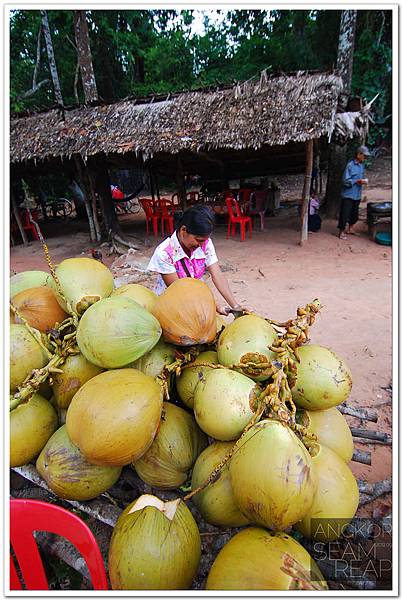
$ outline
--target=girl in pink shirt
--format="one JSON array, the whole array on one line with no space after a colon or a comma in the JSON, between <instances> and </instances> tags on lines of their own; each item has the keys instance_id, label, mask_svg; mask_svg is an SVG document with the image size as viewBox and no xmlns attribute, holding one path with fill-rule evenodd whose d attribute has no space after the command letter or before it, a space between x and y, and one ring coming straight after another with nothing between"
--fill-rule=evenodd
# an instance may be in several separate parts
<instances>
[{"instance_id":1,"label":"girl in pink shirt","mask_svg":"<svg viewBox=\"0 0 402 600\"><path fill-rule=\"evenodd\" d=\"M214 215L210 208L202 205L194 205L185 211L176 230L172 235L157 246L148 265L148 270L157 272L159 276L156 285L155 292L159 295L174 281L179 278L190 277L201 279L207 268L211 276L212 280L216 288L229 306L219 303L217 305L217 311L222 314L227 314L230 309L242 309L236 301L225 277L220 268L213 243L210 237L214 227Z\"/></svg>"}]
</instances>

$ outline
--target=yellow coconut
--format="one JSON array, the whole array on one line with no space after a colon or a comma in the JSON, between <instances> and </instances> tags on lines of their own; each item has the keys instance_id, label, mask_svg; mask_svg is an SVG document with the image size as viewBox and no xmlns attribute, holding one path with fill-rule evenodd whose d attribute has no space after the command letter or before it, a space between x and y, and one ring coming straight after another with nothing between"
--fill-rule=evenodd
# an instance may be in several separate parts
<instances>
[{"instance_id":1,"label":"yellow coconut","mask_svg":"<svg viewBox=\"0 0 402 600\"><path fill-rule=\"evenodd\" d=\"M205 375L205 381L200 381L196 388L194 398L194 413L197 423L205 433L219 441L228 441L237 439L253 416L256 408L256 395L259 391L255 382L242 374L228 369L210 369Z\"/></svg>"},{"instance_id":2,"label":"yellow coconut","mask_svg":"<svg viewBox=\"0 0 402 600\"><path fill-rule=\"evenodd\" d=\"M93 464L109 466L123 466L136 461L148 450L155 436L160 420L162 408L162 388L154 379L133 368L106 371L94 377L85 383L74 396L67 411L66 425L68 434L71 440L80 450L86 459Z\"/></svg>"},{"instance_id":3,"label":"yellow coconut","mask_svg":"<svg viewBox=\"0 0 402 600\"><path fill-rule=\"evenodd\" d=\"M121 471L121 467L97 466L90 463L86 460L79 450L71 441L68 435L66 426L62 425L50 438L42 450L36 462L36 468L52 491L61 498L84 501L92 499L109 489L119 478Z\"/></svg>"},{"instance_id":4,"label":"yellow coconut","mask_svg":"<svg viewBox=\"0 0 402 600\"><path fill-rule=\"evenodd\" d=\"M304 426L306 426L308 431L315 434L319 443L333 450L346 462L350 461L354 452L353 438L347 422L344 416L334 407L325 410L309 411L303 411L299 418Z\"/></svg>"},{"instance_id":5,"label":"yellow coconut","mask_svg":"<svg viewBox=\"0 0 402 600\"><path fill-rule=\"evenodd\" d=\"M239 532L222 548L215 560L209 573L206 585L206 590L289 590L302 589L295 579L284 571L286 559L303 574L310 586L303 589L328 589L327 585L322 574L312 557L299 543L286 533L273 533L257 527L250 527Z\"/></svg>"},{"instance_id":6,"label":"yellow coconut","mask_svg":"<svg viewBox=\"0 0 402 600\"><path fill-rule=\"evenodd\" d=\"M263 318L256 315L245 315L236 319L224 329L219 338L217 346L218 360L220 364L229 367L247 362L262 363L266 363L277 359L275 354L268 349L273 343L276 337L276 333L272 326ZM257 381L262 381L268 378L272 373L271 367L258 368L245 367L235 367L241 373Z\"/></svg>"},{"instance_id":7,"label":"yellow coconut","mask_svg":"<svg viewBox=\"0 0 402 600\"><path fill-rule=\"evenodd\" d=\"M61 368L63 373L54 374L53 379L53 391L57 406L62 409L67 409L74 395L82 386L85 383L93 377L103 372L103 369L91 363L80 353L79 354L68 356Z\"/></svg>"},{"instance_id":8,"label":"yellow coconut","mask_svg":"<svg viewBox=\"0 0 402 600\"><path fill-rule=\"evenodd\" d=\"M39 369L45 366L48 362L49 358L45 351L40 345L37 340L28 330L24 324L12 324L10 327L10 391L14 392L17 388L34 369ZM39 332L36 333L40 336Z\"/></svg>"},{"instance_id":9,"label":"yellow coconut","mask_svg":"<svg viewBox=\"0 0 402 600\"><path fill-rule=\"evenodd\" d=\"M234 498L228 467L225 465L214 483L210 484L202 491L193 496L193 501L199 510L202 516L207 522L217 526L226 527L240 527L249 524L250 520L241 513ZM194 466L192 474L191 489L194 490L205 482L213 471L227 454L234 445L230 442L215 442L207 447L199 456Z\"/></svg>"},{"instance_id":10,"label":"yellow coconut","mask_svg":"<svg viewBox=\"0 0 402 600\"><path fill-rule=\"evenodd\" d=\"M229 469L234 496L239 509L253 522L277 531L282 531L303 518L312 505L317 484L317 477L313 471L311 458L306 448L290 428L276 420L266 419L253 426L244 436L229 463Z\"/></svg>"},{"instance_id":11,"label":"yellow coconut","mask_svg":"<svg viewBox=\"0 0 402 600\"><path fill-rule=\"evenodd\" d=\"M10 467L22 466L33 460L41 451L58 426L58 418L55 410L48 401L38 394L34 394L28 402L19 404L10 414Z\"/></svg>"},{"instance_id":12,"label":"yellow coconut","mask_svg":"<svg viewBox=\"0 0 402 600\"><path fill-rule=\"evenodd\" d=\"M197 525L190 511L181 499L164 502L155 496L144 495L127 506L120 516L113 531L109 549L108 561L110 582L113 590L172 590L189 589L197 570L201 554L201 540Z\"/></svg>"},{"instance_id":13,"label":"yellow coconut","mask_svg":"<svg viewBox=\"0 0 402 600\"><path fill-rule=\"evenodd\" d=\"M196 424L194 418L183 409L168 402L164 402L162 416L159 429L149 449L133 466L142 480L152 486L163 489L174 489L185 483L190 470L201 451L208 443L206 437Z\"/></svg>"},{"instance_id":14,"label":"yellow coconut","mask_svg":"<svg viewBox=\"0 0 402 600\"><path fill-rule=\"evenodd\" d=\"M348 398L352 388L352 378L350 370L343 359L329 349L318 345L312 345L301 346L298 350L301 361L297 363L297 371L296 382L292 390L293 401L299 406L309 410L323 410L340 404Z\"/></svg>"},{"instance_id":15,"label":"yellow coconut","mask_svg":"<svg viewBox=\"0 0 402 600\"><path fill-rule=\"evenodd\" d=\"M126 284L114 290L111 295L116 296L121 295L130 298L134 300L144 308L150 312L153 310L157 297L157 296L153 291L146 287L139 284Z\"/></svg>"},{"instance_id":16,"label":"yellow coconut","mask_svg":"<svg viewBox=\"0 0 402 600\"><path fill-rule=\"evenodd\" d=\"M180 376L176 377L176 387L180 398L186 406L192 409L194 405L194 395L196 387L200 381L205 381L205 374L211 369L207 366L201 366L199 367L191 367L183 369ZM196 363L208 363L217 364L218 362L217 353L214 351L206 351L200 353L193 362Z\"/></svg>"},{"instance_id":17,"label":"yellow coconut","mask_svg":"<svg viewBox=\"0 0 402 600\"><path fill-rule=\"evenodd\" d=\"M101 299L110 296L114 288L113 276L109 268L99 261L88 257L76 257L63 260L56 268L56 274L61 286L62 291L66 300L70 303L71 309L81 315L90 306ZM58 300L64 311L68 308L66 304L58 295Z\"/></svg>"},{"instance_id":18,"label":"yellow coconut","mask_svg":"<svg viewBox=\"0 0 402 600\"><path fill-rule=\"evenodd\" d=\"M312 460L312 468L318 482L317 488L312 505L295 528L306 537L322 542L328 542L336 539L342 534L344 529L354 517L358 507L359 499L359 493L356 479L348 466L337 453L323 445L317 445Z\"/></svg>"}]
</instances>

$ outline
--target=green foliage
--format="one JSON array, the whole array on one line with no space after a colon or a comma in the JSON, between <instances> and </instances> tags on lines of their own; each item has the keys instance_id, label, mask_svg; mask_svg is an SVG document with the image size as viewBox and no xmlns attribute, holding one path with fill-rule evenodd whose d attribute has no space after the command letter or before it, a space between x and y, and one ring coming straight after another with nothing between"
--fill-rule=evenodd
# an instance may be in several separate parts
<instances>
[{"instance_id":1,"label":"green foliage","mask_svg":"<svg viewBox=\"0 0 402 600\"><path fill-rule=\"evenodd\" d=\"M332 70L336 64L340 17L341 10L227 10L203 11L205 34L193 30L195 11L191 10L91 10L87 12L91 49L99 97L109 102L130 96L138 96L233 83L255 77L264 69L271 73L301 70ZM370 10L359 10L355 47L352 92L369 100L380 91L375 107L380 126L385 126L381 119L391 112L391 76L392 56L391 39L392 11ZM37 82L48 79L47 83L31 97L23 99L23 94L31 88L36 59L38 33L41 21L40 12L32 10L13 10L11 18L11 55L10 100L12 111L42 108L54 105L54 96L43 37ZM66 105L75 104L74 82L77 60L76 54L72 10L49 10L48 15L63 97ZM77 90L80 103L84 100L79 78Z\"/></svg>"}]
</instances>

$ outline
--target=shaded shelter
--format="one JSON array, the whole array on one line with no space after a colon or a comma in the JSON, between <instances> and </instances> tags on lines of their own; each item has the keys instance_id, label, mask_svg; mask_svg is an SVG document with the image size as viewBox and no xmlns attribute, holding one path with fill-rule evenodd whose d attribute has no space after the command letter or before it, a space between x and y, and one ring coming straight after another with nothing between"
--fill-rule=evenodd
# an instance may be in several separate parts
<instances>
[{"instance_id":1,"label":"shaded shelter","mask_svg":"<svg viewBox=\"0 0 402 600\"><path fill-rule=\"evenodd\" d=\"M250 81L214 91L207 90L187 92L149 99L128 99L112 104L99 104L61 110L55 109L11 119L10 152L12 171L20 174L26 171L64 168L77 157L94 170L104 170L106 165L125 167L131 164L142 164L152 172L175 177L179 194L185 202L184 173L196 173L212 178L213 174L223 182L233 178L306 170L306 175L302 201L302 239L307 237L307 208L310 183L314 140L329 140L334 130L339 96L342 89L341 79L335 73L320 73L298 72L293 74L270 76L263 72L258 81ZM106 193L107 181L103 180L101 192Z\"/></svg>"}]
</instances>

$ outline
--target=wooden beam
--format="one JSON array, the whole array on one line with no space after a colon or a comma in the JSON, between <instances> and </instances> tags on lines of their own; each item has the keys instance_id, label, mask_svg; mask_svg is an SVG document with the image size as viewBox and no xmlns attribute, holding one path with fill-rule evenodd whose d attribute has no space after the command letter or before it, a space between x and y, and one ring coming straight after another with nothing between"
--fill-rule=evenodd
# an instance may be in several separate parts
<instances>
[{"instance_id":1,"label":"wooden beam","mask_svg":"<svg viewBox=\"0 0 402 600\"><path fill-rule=\"evenodd\" d=\"M314 141L310 140L306 142L306 169L303 190L302 198L301 215L301 229L300 246L308 239L308 219L309 207L310 189L312 172L313 160L313 147Z\"/></svg>"}]
</instances>

